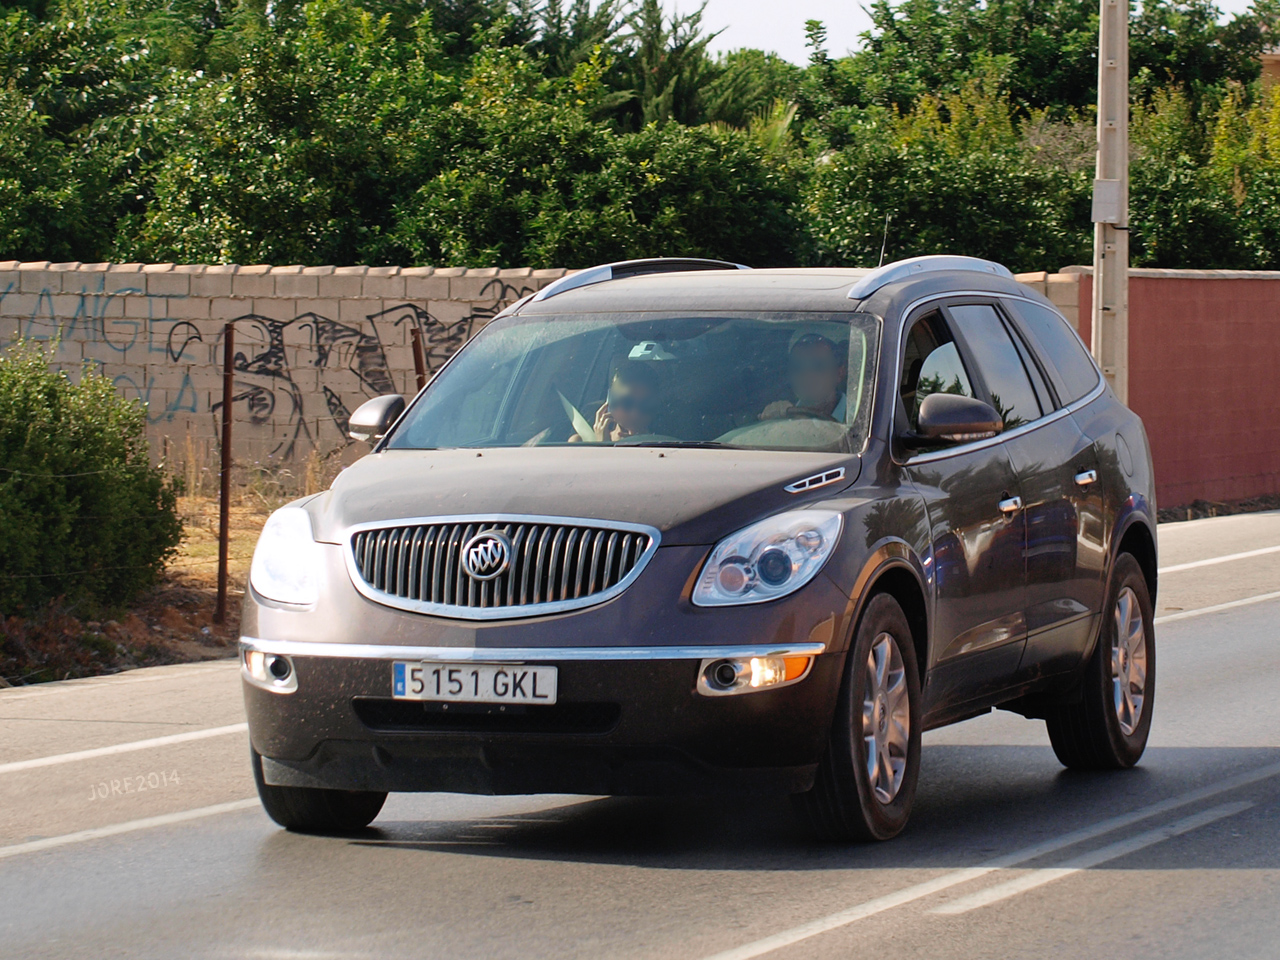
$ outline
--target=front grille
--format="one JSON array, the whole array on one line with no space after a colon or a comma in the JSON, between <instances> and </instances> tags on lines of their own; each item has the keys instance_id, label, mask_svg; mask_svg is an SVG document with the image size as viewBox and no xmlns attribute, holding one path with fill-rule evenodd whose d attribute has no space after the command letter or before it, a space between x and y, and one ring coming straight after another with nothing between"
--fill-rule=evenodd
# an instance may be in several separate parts
<instances>
[{"instance_id":1,"label":"front grille","mask_svg":"<svg viewBox=\"0 0 1280 960\"><path fill-rule=\"evenodd\" d=\"M384 601L398 600L409 609L482 617L520 615L529 606L544 612L549 604L564 609L602 601L626 586L656 547L657 531L639 527L609 528L560 520L467 518L455 521L428 521L360 530L352 535L350 545L355 574ZM509 566L492 580L475 579L463 569L463 547L478 533L501 531L511 544Z\"/></svg>"}]
</instances>

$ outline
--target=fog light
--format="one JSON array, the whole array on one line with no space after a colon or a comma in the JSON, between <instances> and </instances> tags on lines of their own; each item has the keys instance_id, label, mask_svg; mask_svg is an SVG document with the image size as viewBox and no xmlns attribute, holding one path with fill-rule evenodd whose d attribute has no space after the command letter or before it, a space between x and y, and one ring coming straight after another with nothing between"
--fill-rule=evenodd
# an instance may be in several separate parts
<instances>
[{"instance_id":1,"label":"fog light","mask_svg":"<svg viewBox=\"0 0 1280 960\"><path fill-rule=\"evenodd\" d=\"M242 675L256 686L276 692L285 693L293 692L298 687L292 663L288 657L251 649L244 650Z\"/></svg>"},{"instance_id":2,"label":"fog light","mask_svg":"<svg viewBox=\"0 0 1280 960\"><path fill-rule=\"evenodd\" d=\"M728 688L732 686L737 679L739 671L738 667L733 663L729 661L723 661L715 666L713 673L714 679L718 685L724 688Z\"/></svg>"}]
</instances>

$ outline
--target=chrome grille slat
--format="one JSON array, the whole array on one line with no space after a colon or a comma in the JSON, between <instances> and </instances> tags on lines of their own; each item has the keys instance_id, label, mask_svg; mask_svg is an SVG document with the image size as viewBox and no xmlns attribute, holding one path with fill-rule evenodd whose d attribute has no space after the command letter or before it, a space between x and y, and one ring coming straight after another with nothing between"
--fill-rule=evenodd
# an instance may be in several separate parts
<instances>
[{"instance_id":1,"label":"chrome grille slat","mask_svg":"<svg viewBox=\"0 0 1280 960\"><path fill-rule=\"evenodd\" d=\"M549 599L545 596L546 562L548 558L548 540L552 535L554 527L548 526L543 528L539 539L535 565L533 573L533 603L546 603Z\"/></svg>"},{"instance_id":2,"label":"chrome grille slat","mask_svg":"<svg viewBox=\"0 0 1280 960\"><path fill-rule=\"evenodd\" d=\"M501 579L506 579L506 606L514 606L518 602L516 593L518 578L514 570L508 570ZM512 557L519 557L524 539L528 531L528 526L523 524L518 526L512 539Z\"/></svg>"},{"instance_id":3,"label":"chrome grille slat","mask_svg":"<svg viewBox=\"0 0 1280 960\"><path fill-rule=\"evenodd\" d=\"M545 607L582 606L614 593L645 562L656 544L656 533L639 532L650 528L619 529L584 521L561 521L556 518L486 519L475 517L418 521L397 521L384 526L360 528L349 537L349 565L358 586L372 588L378 599L396 606L399 599L407 609L430 608L424 612L454 612L461 617L502 616L504 608L529 608L530 615ZM509 568L491 580L476 580L466 572L462 563L463 547L476 535L491 530L505 534L511 544Z\"/></svg>"},{"instance_id":4,"label":"chrome grille slat","mask_svg":"<svg viewBox=\"0 0 1280 960\"><path fill-rule=\"evenodd\" d=\"M396 544L396 551L395 580L396 587L394 591L397 595L406 596L408 587L407 576L407 570L409 555L409 544L413 531L409 528L397 531Z\"/></svg>"},{"instance_id":5,"label":"chrome grille slat","mask_svg":"<svg viewBox=\"0 0 1280 960\"><path fill-rule=\"evenodd\" d=\"M620 535L615 531L614 533L609 534L603 568L603 577L601 589L604 589L612 585L610 581L617 546Z\"/></svg>"},{"instance_id":6,"label":"chrome grille slat","mask_svg":"<svg viewBox=\"0 0 1280 960\"><path fill-rule=\"evenodd\" d=\"M582 532L577 528L569 528L568 534L563 556L560 580L560 587L556 598L562 601L570 598L569 589L570 573L574 560L574 550L577 539Z\"/></svg>"},{"instance_id":7,"label":"chrome grille slat","mask_svg":"<svg viewBox=\"0 0 1280 960\"><path fill-rule=\"evenodd\" d=\"M421 560L419 570L419 587L416 599L428 601L432 600L432 583L430 579L431 565L429 561L433 555L435 539L438 534L438 527L423 528L426 532L421 550Z\"/></svg>"},{"instance_id":8,"label":"chrome grille slat","mask_svg":"<svg viewBox=\"0 0 1280 960\"><path fill-rule=\"evenodd\" d=\"M574 595L575 599L583 596L585 592L582 580L583 574L587 567L587 560L590 555L592 542L595 535L590 531L584 531L581 540L577 568L575 574L575 582Z\"/></svg>"}]
</instances>

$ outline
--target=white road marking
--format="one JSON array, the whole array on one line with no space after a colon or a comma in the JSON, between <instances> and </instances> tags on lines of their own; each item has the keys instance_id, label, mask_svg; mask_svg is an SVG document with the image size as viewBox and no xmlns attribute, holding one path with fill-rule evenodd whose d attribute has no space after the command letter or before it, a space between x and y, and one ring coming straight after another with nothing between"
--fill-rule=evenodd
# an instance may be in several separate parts
<instances>
[{"instance_id":1,"label":"white road marking","mask_svg":"<svg viewBox=\"0 0 1280 960\"><path fill-rule=\"evenodd\" d=\"M1155 618L1153 622L1156 625L1223 611L1276 599L1280 599L1280 591L1277 591L1201 608L1168 614Z\"/></svg>"},{"instance_id":2,"label":"white road marking","mask_svg":"<svg viewBox=\"0 0 1280 960\"><path fill-rule=\"evenodd\" d=\"M96 839L104 838L154 827L179 823L230 812L248 809L259 805L258 799L241 800L141 819L8 846L0 847L0 859L22 854L35 852Z\"/></svg>"},{"instance_id":3,"label":"white road marking","mask_svg":"<svg viewBox=\"0 0 1280 960\"><path fill-rule=\"evenodd\" d=\"M127 673L50 682L33 685L0 689L0 703L6 705L21 700L52 696L63 693L100 689L113 686L183 680L188 676L230 669L238 669L238 661L233 657L206 663L181 665L182 669L169 667L153 668ZM162 672L139 677L132 674L144 672L148 669L154 669Z\"/></svg>"},{"instance_id":4,"label":"white road marking","mask_svg":"<svg viewBox=\"0 0 1280 960\"><path fill-rule=\"evenodd\" d=\"M1158 572L1160 575L1225 563L1269 554L1280 553L1280 545L1263 548L1190 562L1159 568Z\"/></svg>"},{"instance_id":5,"label":"white road marking","mask_svg":"<svg viewBox=\"0 0 1280 960\"><path fill-rule=\"evenodd\" d=\"M247 732L247 722L186 732L103 747L0 764L0 774L67 763L148 749L214 737Z\"/></svg>"},{"instance_id":6,"label":"white road marking","mask_svg":"<svg viewBox=\"0 0 1280 960\"><path fill-rule=\"evenodd\" d=\"M976 892L933 909L931 913L945 915L957 915L999 902L1116 859L1239 813L1254 806L1253 802L1238 802L1218 806L1076 857L1058 867L1035 869L1014 879Z\"/></svg>"},{"instance_id":7,"label":"white road marking","mask_svg":"<svg viewBox=\"0 0 1280 960\"><path fill-rule=\"evenodd\" d=\"M1257 782L1280 775L1280 762L1233 776L1212 785L1194 790L998 857L976 867L962 868L762 939L709 956L703 960L750 960L804 940L973 880L998 870L1015 866L1131 825Z\"/></svg>"}]
</instances>

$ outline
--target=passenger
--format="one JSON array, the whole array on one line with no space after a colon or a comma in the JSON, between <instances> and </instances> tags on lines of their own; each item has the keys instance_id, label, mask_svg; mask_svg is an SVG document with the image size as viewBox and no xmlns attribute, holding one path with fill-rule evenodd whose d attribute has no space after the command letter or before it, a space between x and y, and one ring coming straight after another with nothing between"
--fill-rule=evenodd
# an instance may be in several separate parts
<instances>
[{"instance_id":1,"label":"passenger","mask_svg":"<svg viewBox=\"0 0 1280 960\"><path fill-rule=\"evenodd\" d=\"M623 360L615 370L610 382L607 399L597 410L593 427L596 442L616 442L625 438L650 433L659 384L657 375L650 363L633 360ZM569 442L582 442L584 438L576 433L569 438Z\"/></svg>"},{"instance_id":2,"label":"passenger","mask_svg":"<svg viewBox=\"0 0 1280 960\"><path fill-rule=\"evenodd\" d=\"M796 400L781 400L770 403L760 415L759 420L782 419L791 416L814 416L831 419L843 423L846 418L846 396L844 390L847 372L845 359L833 341L819 334L807 333L799 337L792 346L788 364L789 378Z\"/></svg>"}]
</instances>

